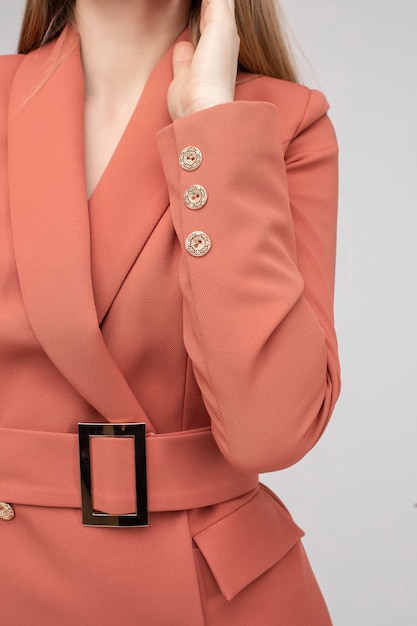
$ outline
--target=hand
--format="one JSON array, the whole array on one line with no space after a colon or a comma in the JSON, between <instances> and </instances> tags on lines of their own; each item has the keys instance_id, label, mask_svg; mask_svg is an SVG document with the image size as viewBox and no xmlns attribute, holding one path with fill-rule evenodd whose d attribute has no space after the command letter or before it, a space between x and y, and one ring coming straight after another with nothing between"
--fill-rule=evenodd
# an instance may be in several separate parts
<instances>
[{"instance_id":1,"label":"hand","mask_svg":"<svg viewBox=\"0 0 417 626\"><path fill-rule=\"evenodd\" d=\"M234 0L202 0L200 25L201 37L196 48L189 42L181 42L174 48L173 61L174 78L168 90L168 106L171 117L173 119L219 104L234 101L234 95L239 49L239 39L236 26L234 10Z\"/></svg>"}]
</instances>

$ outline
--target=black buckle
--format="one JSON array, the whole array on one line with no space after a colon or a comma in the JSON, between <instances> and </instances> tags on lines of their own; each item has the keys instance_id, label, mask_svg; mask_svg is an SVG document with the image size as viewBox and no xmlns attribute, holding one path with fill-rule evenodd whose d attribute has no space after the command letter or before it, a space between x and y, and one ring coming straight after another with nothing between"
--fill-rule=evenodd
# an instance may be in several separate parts
<instances>
[{"instance_id":1,"label":"black buckle","mask_svg":"<svg viewBox=\"0 0 417 626\"><path fill-rule=\"evenodd\" d=\"M82 520L83 525L92 526L123 527L148 526L146 467L146 425L142 423L134 423L116 424L78 423L79 437L80 462L81 480ZM136 493L136 513L124 515L113 515L93 510L92 496L90 452L90 439L93 436L116 437L134 437L135 463Z\"/></svg>"}]
</instances>

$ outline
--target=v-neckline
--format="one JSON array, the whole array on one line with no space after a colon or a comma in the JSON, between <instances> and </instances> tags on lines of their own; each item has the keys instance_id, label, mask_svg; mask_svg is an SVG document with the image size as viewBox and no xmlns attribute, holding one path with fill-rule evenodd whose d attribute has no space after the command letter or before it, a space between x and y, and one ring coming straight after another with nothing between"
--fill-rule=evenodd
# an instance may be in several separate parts
<instances>
[{"instance_id":1,"label":"v-neckline","mask_svg":"<svg viewBox=\"0 0 417 626\"><path fill-rule=\"evenodd\" d=\"M167 63L171 63L172 55L172 51L174 47L179 41L187 39L189 31L187 27L180 34L175 41L156 63L148 76L140 93L135 105L113 150L102 172L90 194L86 190L88 206L93 202L99 188L104 184L107 177L111 175L112 166L114 161L118 158L119 153L123 151L124 144L126 143L126 138L130 133L136 119L139 115L144 103L147 99L148 93L155 80L156 76L161 73L162 68L166 68ZM85 149L85 128L84 130L84 151ZM80 50L80 61L81 59L81 48Z\"/></svg>"},{"instance_id":2,"label":"v-neckline","mask_svg":"<svg viewBox=\"0 0 417 626\"><path fill-rule=\"evenodd\" d=\"M87 116L86 110L87 106L85 103L84 114L84 160L87 198L89 203L94 193L110 164L117 150L138 106L146 85L146 82L141 89L129 113L129 110L120 124L115 124L117 128L111 143L110 149L106 151L109 157L102 161L104 166L98 174L92 187L91 192L89 192L87 162L88 164L89 158L92 164L94 161L94 155L97 155L97 150L101 150L99 145L93 152L93 155L87 156L87 134L86 130ZM90 115L93 116L95 112L91 112ZM99 128L97 128L95 133L99 132Z\"/></svg>"}]
</instances>

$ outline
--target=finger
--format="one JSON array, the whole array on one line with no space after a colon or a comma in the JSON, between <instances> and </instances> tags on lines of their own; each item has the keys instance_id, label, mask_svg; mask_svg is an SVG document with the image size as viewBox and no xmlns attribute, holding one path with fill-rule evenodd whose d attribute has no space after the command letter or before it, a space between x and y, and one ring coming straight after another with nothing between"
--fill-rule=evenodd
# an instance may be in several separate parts
<instances>
[{"instance_id":1,"label":"finger","mask_svg":"<svg viewBox=\"0 0 417 626\"><path fill-rule=\"evenodd\" d=\"M223 21L231 19L233 22L235 18L235 0L202 0L201 4L200 19L200 29L203 30L208 21L217 20Z\"/></svg>"},{"instance_id":2,"label":"finger","mask_svg":"<svg viewBox=\"0 0 417 626\"><path fill-rule=\"evenodd\" d=\"M201 5L201 10L203 11L210 5L215 5L220 9L224 8L229 9L233 14L235 10L235 0L202 0Z\"/></svg>"},{"instance_id":3,"label":"finger","mask_svg":"<svg viewBox=\"0 0 417 626\"><path fill-rule=\"evenodd\" d=\"M194 54L195 49L191 42L180 42L174 47L173 54L173 68L174 78L183 72L188 70L191 64Z\"/></svg>"}]
</instances>

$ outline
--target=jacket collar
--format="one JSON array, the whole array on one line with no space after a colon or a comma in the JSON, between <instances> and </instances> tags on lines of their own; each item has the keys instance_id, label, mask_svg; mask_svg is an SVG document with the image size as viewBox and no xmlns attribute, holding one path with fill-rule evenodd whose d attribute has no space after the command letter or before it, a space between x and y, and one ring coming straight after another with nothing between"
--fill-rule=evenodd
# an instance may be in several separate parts
<instances>
[{"instance_id":1,"label":"jacket collar","mask_svg":"<svg viewBox=\"0 0 417 626\"><path fill-rule=\"evenodd\" d=\"M78 34L67 28L58 40L24 57L12 85L9 122L9 176L12 229L19 280L28 316L37 338L55 365L87 401L108 421L144 421L152 427L104 342L99 326L129 271L168 204L168 197L155 140L156 131L170 123L166 102L166 92L171 78L171 50L164 56L151 75L131 120L111 160L88 205L86 194L84 162L84 86Z\"/></svg>"}]
</instances>

